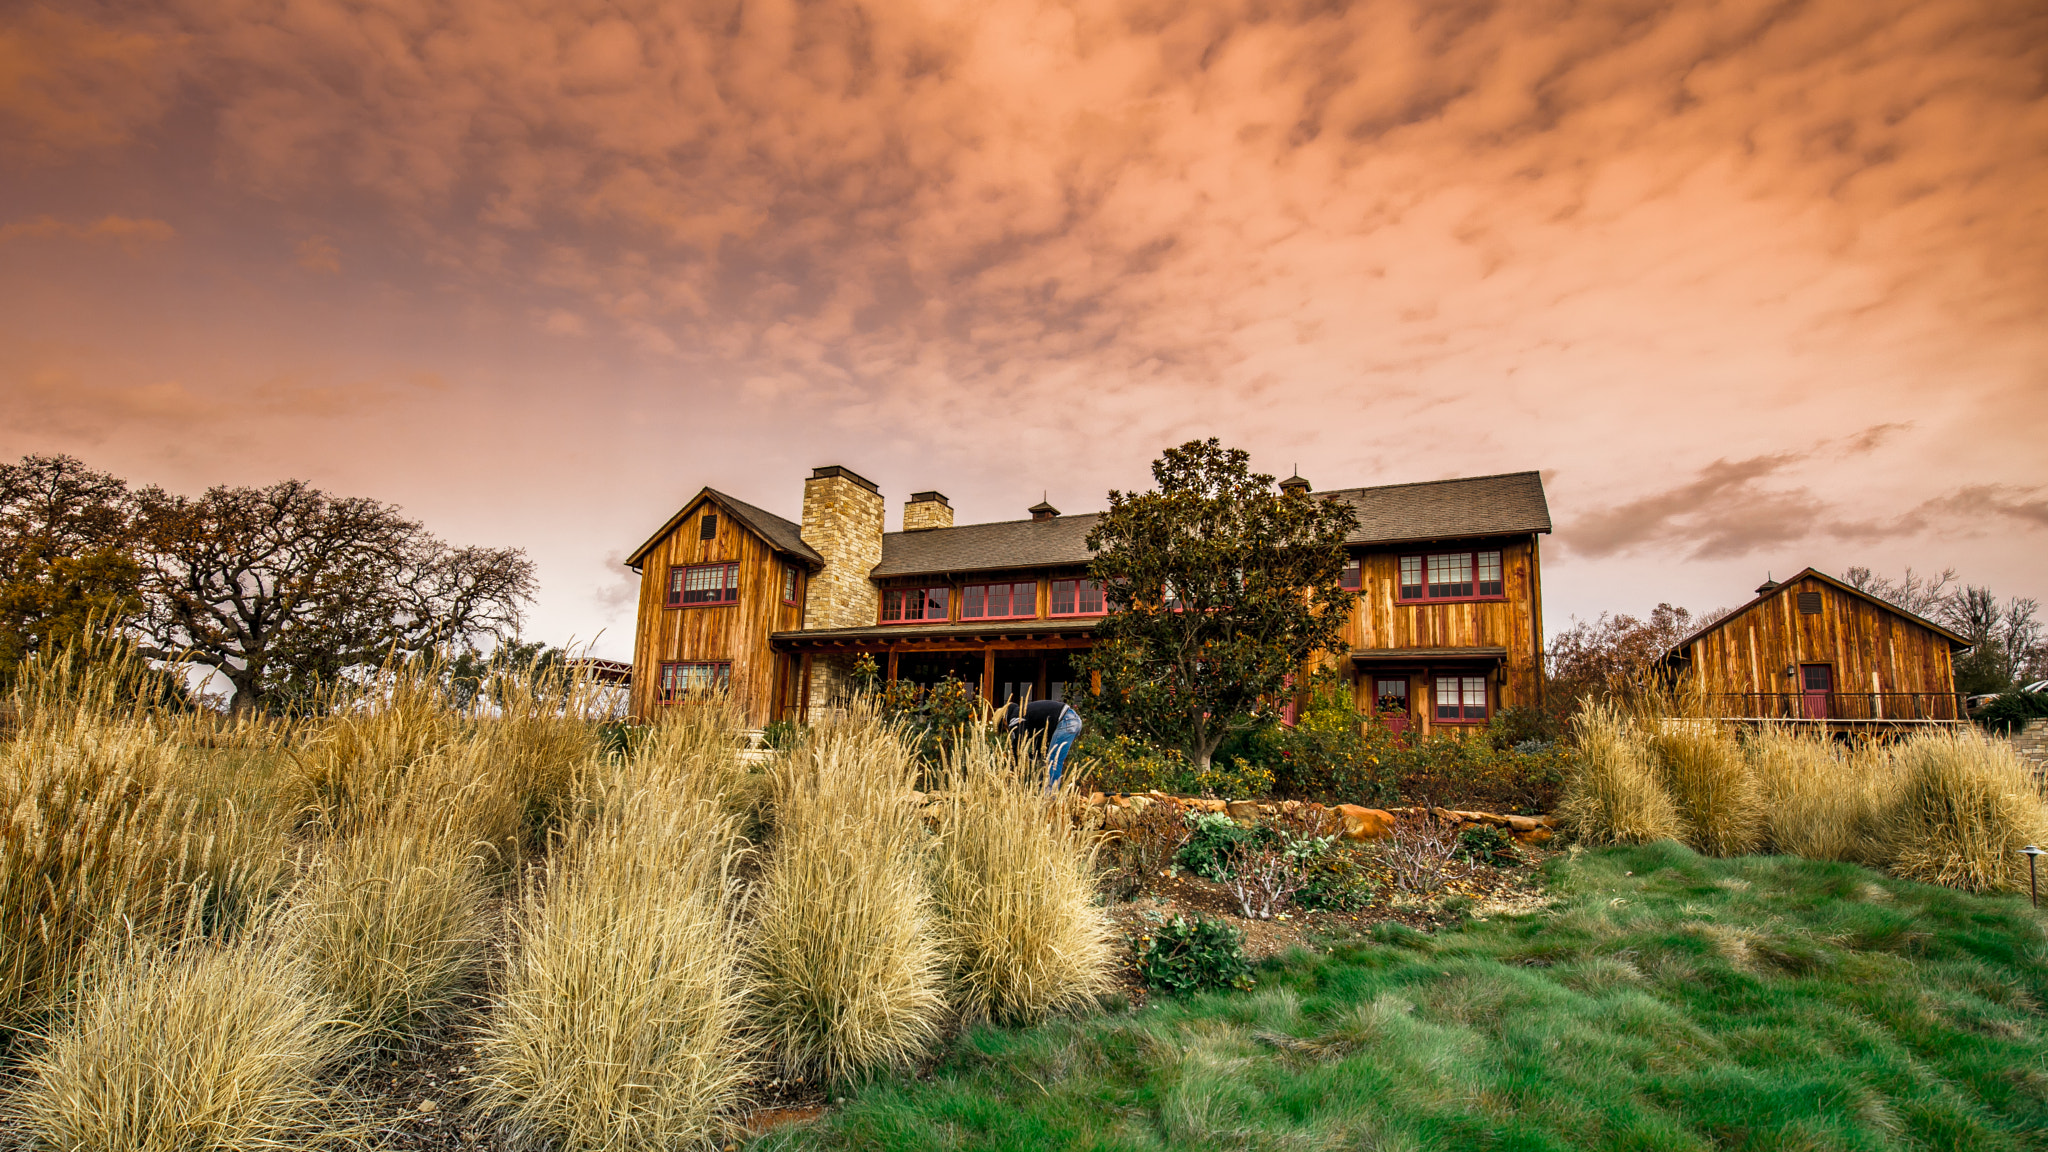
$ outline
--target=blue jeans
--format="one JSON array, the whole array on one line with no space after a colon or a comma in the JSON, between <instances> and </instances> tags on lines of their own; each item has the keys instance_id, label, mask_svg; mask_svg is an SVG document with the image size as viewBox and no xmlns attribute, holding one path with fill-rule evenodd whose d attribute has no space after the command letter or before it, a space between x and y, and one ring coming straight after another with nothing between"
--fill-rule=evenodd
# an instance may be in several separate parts
<instances>
[{"instance_id":1,"label":"blue jeans","mask_svg":"<svg viewBox=\"0 0 2048 1152\"><path fill-rule=\"evenodd\" d=\"M1062 716L1050 737L1047 749L1048 788L1058 788L1065 761L1082 730L1082 719L1076 712L1069 709Z\"/></svg>"}]
</instances>

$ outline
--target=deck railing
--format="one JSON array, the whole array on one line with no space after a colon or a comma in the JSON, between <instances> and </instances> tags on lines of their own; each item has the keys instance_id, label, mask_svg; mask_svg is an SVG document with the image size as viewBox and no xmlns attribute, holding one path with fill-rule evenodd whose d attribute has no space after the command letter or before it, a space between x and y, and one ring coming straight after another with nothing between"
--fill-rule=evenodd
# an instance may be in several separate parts
<instances>
[{"instance_id":1,"label":"deck railing","mask_svg":"<svg viewBox=\"0 0 2048 1152\"><path fill-rule=\"evenodd\" d=\"M1795 692L1729 693L1709 695L1706 701L1710 714L1721 718L1856 723L1893 723L1964 722L1969 718L1962 693L1929 692Z\"/></svg>"}]
</instances>

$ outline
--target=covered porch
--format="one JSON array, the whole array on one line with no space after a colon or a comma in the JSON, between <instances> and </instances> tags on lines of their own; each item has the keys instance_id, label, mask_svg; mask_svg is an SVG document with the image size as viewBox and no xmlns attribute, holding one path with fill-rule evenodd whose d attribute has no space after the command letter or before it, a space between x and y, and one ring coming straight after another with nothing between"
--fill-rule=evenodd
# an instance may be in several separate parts
<instances>
[{"instance_id":1,"label":"covered porch","mask_svg":"<svg viewBox=\"0 0 2048 1152\"><path fill-rule=\"evenodd\" d=\"M1485 726L1502 705L1508 654L1506 647L1458 647L1450 648L1376 648L1351 651L1356 707L1394 732L1424 735L1439 729L1462 731Z\"/></svg>"},{"instance_id":2,"label":"covered porch","mask_svg":"<svg viewBox=\"0 0 2048 1152\"><path fill-rule=\"evenodd\" d=\"M1064 699L1077 675L1074 658L1092 647L1096 619L1030 620L990 624L881 625L857 628L790 631L770 635L779 666L775 714L780 717L808 717L843 677L843 671L819 675L826 666L842 670L863 654L873 658L885 683L902 680L928 688L951 674L992 706L1047 698Z\"/></svg>"}]
</instances>

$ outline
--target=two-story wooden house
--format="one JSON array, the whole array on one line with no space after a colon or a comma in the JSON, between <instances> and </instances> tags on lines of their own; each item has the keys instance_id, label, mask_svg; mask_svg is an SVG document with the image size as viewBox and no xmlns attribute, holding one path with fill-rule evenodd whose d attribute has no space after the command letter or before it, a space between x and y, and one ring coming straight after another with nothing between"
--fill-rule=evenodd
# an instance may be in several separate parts
<instances>
[{"instance_id":1,"label":"two-story wooden house","mask_svg":"<svg viewBox=\"0 0 2048 1152\"><path fill-rule=\"evenodd\" d=\"M801 522L793 522L711 489L703 489L627 560L642 577L633 679L635 715L646 716L708 687L729 687L753 723L809 716L838 697L858 658L869 655L885 677L931 684L951 673L992 702L1065 696L1074 689L1074 657L1089 648L1106 605L1087 575L1087 536L1098 514L1065 516L1043 502L1021 520L956 526L948 499L934 490L913 494L904 506L902 531L885 532L883 498L877 485L842 467L830 465L805 480ZM1350 504L1359 514L1344 582L1361 593L1339 666L1355 685L1360 707L1414 730L1483 724L1501 707L1538 702L1542 688L1539 535L1551 530L1540 477L1528 473L1311 493ZM1309 494L1308 481L1292 476L1281 487Z\"/></svg>"}]
</instances>

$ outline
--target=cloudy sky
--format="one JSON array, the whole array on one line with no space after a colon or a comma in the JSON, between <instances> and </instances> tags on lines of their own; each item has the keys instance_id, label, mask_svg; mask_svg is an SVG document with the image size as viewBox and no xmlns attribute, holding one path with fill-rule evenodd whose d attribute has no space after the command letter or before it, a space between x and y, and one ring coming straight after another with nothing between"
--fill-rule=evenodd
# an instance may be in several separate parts
<instances>
[{"instance_id":1,"label":"cloudy sky","mask_svg":"<svg viewBox=\"0 0 2048 1152\"><path fill-rule=\"evenodd\" d=\"M1547 622L1669 600L1700 609L1739 602L1767 571L1954 567L2006 594L2048 595L2048 10L2034 0L1133 2L310 0L65 1L0 14L0 455L66 451L131 479L183 490L294 477L398 503L452 541L527 547L545 581L531 632L627 654L632 586L616 562L705 483L794 517L809 467L841 463L879 482L896 510L912 489L946 491L963 521L1016 518L1043 493L1069 512L1100 508L1107 488L1141 486L1160 447L1211 434L1327 488L1542 468L1559 532L1546 543Z\"/></svg>"}]
</instances>

